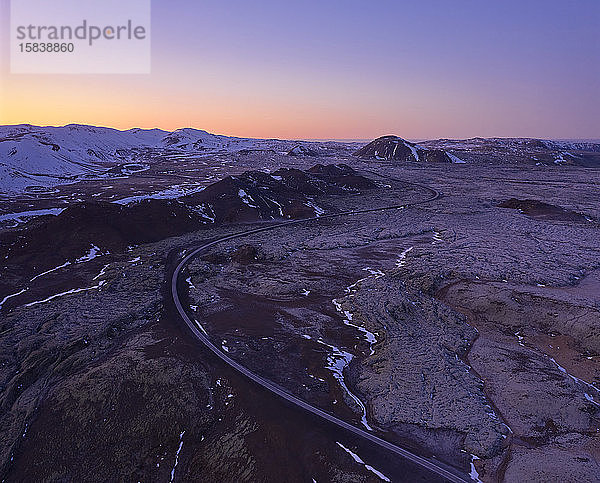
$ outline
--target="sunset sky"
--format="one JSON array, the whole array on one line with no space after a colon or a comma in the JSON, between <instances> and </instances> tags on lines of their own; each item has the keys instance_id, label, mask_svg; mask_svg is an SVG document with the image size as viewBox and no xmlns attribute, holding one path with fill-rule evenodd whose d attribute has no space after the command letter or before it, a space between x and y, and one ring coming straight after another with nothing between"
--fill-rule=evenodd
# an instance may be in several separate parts
<instances>
[{"instance_id":1,"label":"sunset sky","mask_svg":"<svg viewBox=\"0 0 600 483\"><path fill-rule=\"evenodd\" d=\"M190 126L221 134L242 136L317 139L366 139L393 133L409 139L486 136L513 136L555 138L600 138L600 0L506 0L494 2L477 0L366 1L269 1L157 0L152 2L152 73L148 75L10 75L8 53L9 1L0 0L1 26L0 124L62 125L74 122L123 128L135 127L173 129Z\"/></svg>"}]
</instances>

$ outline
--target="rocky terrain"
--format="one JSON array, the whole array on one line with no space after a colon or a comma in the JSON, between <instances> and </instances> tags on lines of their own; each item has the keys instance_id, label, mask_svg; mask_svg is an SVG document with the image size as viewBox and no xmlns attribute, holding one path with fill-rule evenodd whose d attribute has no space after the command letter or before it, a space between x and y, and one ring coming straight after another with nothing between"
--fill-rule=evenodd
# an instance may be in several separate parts
<instances>
[{"instance_id":1,"label":"rocky terrain","mask_svg":"<svg viewBox=\"0 0 600 483\"><path fill-rule=\"evenodd\" d=\"M440 149L430 149L395 136L383 136L371 142L354 153L355 156L362 158L369 158L381 160L390 160L408 162L419 162L464 163L461 159Z\"/></svg>"},{"instance_id":2,"label":"rocky terrain","mask_svg":"<svg viewBox=\"0 0 600 483\"><path fill-rule=\"evenodd\" d=\"M420 142L421 146L431 149L442 149L470 163L549 166L556 165L566 165L597 168L600 162L600 140L580 141L560 141L524 138L471 138L473 139L459 140L442 139Z\"/></svg>"},{"instance_id":3,"label":"rocky terrain","mask_svg":"<svg viewBox=\"0 0 600 483\"><path fill-rule=\"evenodd\" d=\"M291 219L309 217L321 214L323 210L313 202L316 195L327 195L360 194L361 190L369 190L377 186L374 182L360 175L347 165L323 165L319 164L305 171L293 168L285 168L269 173L258 171L245 172L240 176L231 176L210 186L199 192L180 198L184 203L195 206L201 213L218 223L264 219L284 218Z\"/></svg>"},{"instance_id":4,"label":"rocky terrain","mask_svg":"<svg viewBox=\"0 0 600 483\"><path fill-rule=\"evenodd\" d=\"M280 169L271 174L258 171L248 171L239 176L230 176L205 188L201 191L175 199L148 199L134 200L127 204L103 202L88 200L71 204L57 215L50 214L34 218L23 225L0 233L0 258L8 260L0 287L4 290L24 282L29 278L64 265L110 253L121 253L128 248L199 230L209 225L245 221L317 217L325 211L314 202L316 196L332 195L343 196L360 194L360 190L373 190L378 185L345 165L318 165L304 171L297 169Z\"/></svg>"},{"instance_id":5,"label":"rocky terrain","mask_svg":"<svg viewBox=\"0 0 600 483\"><path fill-rule=\"evenodd\" d=\"M324 235L295 234L281 249L272 240L254 237L258 246L251 265L234 265L235 245L231 245L231 259L225 254L208 258L199 266L200 278L191 277L191 297L208 331L225 341L228 351L292 390L301 387L300 395L327 405L315 392L332 392L348 406L344 411L334 404L332 410L354 412L355 422L395 433L397 438L413 440L442 457L459 462L462 455L470 455L480 478L487 481L546 481L575 474L592 482L598 473L598 409L600 379L597 340L600 318L597 290L597 211L585 181L544 180L539 189L553 188L553 200L567 207L553 206L556 213L584 212L587 216L574 218L531 217L512 209L497 208L507 196L521 196L535 189L518 181L479 182L458 189L445 171L437 174L418 172L418 176L448 190L435 209L427 207L353 221L338 228L353 236L337 235L330 226ZM338 263L356 272L355 276L334 282L330 274L339 273ZM301 381L280 367L289 367L306 366L308 377ZM334 310L338 313L338 328L324 333L320 327L335 327ZM354 341L348 340L343 328L355 330ZM321 366L314 367L315 353L323 353ZM335 368L343 368L344 386L335 374ZM305 240L297 247L291 240ZM230 325L233 320L246 323Z\"/></svg>"},{"instance_id":6,"label":"rocky terrain","mask_svg":"<svg viewBox=\"0 0 600 483\"><path fill-rule=\"evenodd\" d=\"M600 470L600 292L598 170L575 165L492 164L501 147L485 163L476 147L470 156L447 143L446 149L468 163L428 162L424 144L384 138L385 151L366 149L359 155L341 154L331 157L302 150L294 155L257 152L217 154L202 161L223 170L221 180L197 179L167 197L159 196L172 178L155 172L155 191L128 190L136 176L124 178L110 195L97 196L97 182L79 182L57 193L33 193L5 205L64 211L35 218L0 232L3 267L0 279L0 475L6 481L96 480L177 481L441 481L435 475L279 401L220 363L193 339L174 310L169 292L171 270L187 250L211 240L288 219L315 218L307 222L224 241L189 261L179 283L188 312L226 354L308 402L422 456L433 457L480 481L597 481ZM407 207L331 218L326 214L403 204ZM186 140L175 135L164 142L181 147ZM201 169L197 161L173 170Z\"/></svg>"}]
</instances>

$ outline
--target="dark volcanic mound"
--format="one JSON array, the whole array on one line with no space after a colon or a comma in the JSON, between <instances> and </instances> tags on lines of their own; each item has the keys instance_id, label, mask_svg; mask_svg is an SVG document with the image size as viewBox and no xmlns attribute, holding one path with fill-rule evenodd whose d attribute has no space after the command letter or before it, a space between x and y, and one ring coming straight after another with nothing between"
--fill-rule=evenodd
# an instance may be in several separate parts
<instances>
[{"instance_id":1,"label":"dark volcanic mound","mask_svg":"<svg viewBox=\"0 0 600 483\"><path fill-rule=\"evenodd\" d=\"M354 170L348 166L343 164L336 165L332 164L327 165L317 164L308 170L308 173L315 176L329 184L331 186L337 186L342 187L342 189L350 190L371 189L376 187L375 183L369 179L360 175Z\"/></svg>"},{"instance_id":2,"label":"dark volcanic mound","mask_svg":"<svg viewBox=\"0 0 600 483\"><path fill-rule=\"evenodd\" d=\"M265 220L279 218L299 218L315 216L316 209L312 202L312 198L319 195L329 195L351 193L357 193L361 190L375 188L375 183L359 174L347 165L317 165L307 171L284 168L270 174L258 171L250 171L238 176L230 176L209 186L200 192L181 198L184 203L195 206L198 211L206 216L213 218L216 223L227 222Z\"/></svg>"},{"instance_id":3,"label":"dark volcanic mound","mask_svg":"<svg viewBox=\"0 0 600 483\"><path fill-rule=\"evenodd\" d=\"M532 218L559 221L584 222L589 221L585 216L579 213L554 205L535 200L521 200L512 198L499 204L498 207L505 208L515 209Z\"/></svg>"},{"instance_id":4,"label":"dark volcanic mound","mask_svg":"<svg viewBox=\"0 0 600 483\"><path fill-rule=\"evenodd\" d=\"M395 160L407 162L433 162L452 163L452 160L444 150L429 150L396 136L383 136L371 142L354 153L354 156L364 158L388 160Z\"/></svg>"},{"instance_id":5,"label":"dark volcanic mound","mask_svg":"<svg viewBox=\"0 0 600 483\"><path fill-rule=\"evenodd\" d=\"M426 162L437 163L451 163L453 162L449 155L445 151L437 149L428 149L421 153L420 154L421 158Z\"/></svg>"},{"instance_id":6,"label":"dark volcanic mound","mask_svg":"<svg viewBox=\"0 0 600 483\"><path fill-rule=\"evenodd\" d=\"M376 187L375 183L344 165L316 165L308 171L293 169L281 169L271 174L257 171L250 171L238 176L229 176L199 192L174 200L162 200L150 199L128 205L122 205L106 202L85 202L72 205L56 216L50 215L37 218L17 229L0 233L0 258L9 259L12 266L18 266L21 274L26 276L54 268L68 261L72 262L91 253L123 252L128 246L145 244L195 231L211 223L242 222L281 218L292 219L313 217L323 211L312 201L318 195L342 195Z\"/></svg>"},{"instance_id":7,"label":"dark volcanic mound","mask_svg":"<svg viewBox=\"0 0 600 483\"><path fill-rule=\"evenodd\" d=\"M48 216L28 222L22 229L3 233L0 237L1 245L0 254L3 258L9 255L12 263L21 265L35 271L50 269L68 260L72 261L86 254L93 244L102 251L121 252L129 246L152 242L196 230L205 224L206 220L188 207L178 201L149 199L127 206L104 202L90 202L78 203L70 206L57 216Z\"/></svg>"},{"instance_id":8,"label":"dark volcanic mound","mask_svg":"<svg viewBox=\"0 0 600 483\"><path fill-rule=\"evenodd\" d=\"M295 192L286 193L280 187L278 182L267 173L251 171L238 176L229 176L207 187L202 191L180 198L184 203L194 206L197 211L212 219L215 223L256 221L262 219L272 219L278 217L288 217L290 208L300 203L301 197ZM312 211L307 205L303 212L297 213L297 217L312 216Z\"/></svg>"}]
</instances>

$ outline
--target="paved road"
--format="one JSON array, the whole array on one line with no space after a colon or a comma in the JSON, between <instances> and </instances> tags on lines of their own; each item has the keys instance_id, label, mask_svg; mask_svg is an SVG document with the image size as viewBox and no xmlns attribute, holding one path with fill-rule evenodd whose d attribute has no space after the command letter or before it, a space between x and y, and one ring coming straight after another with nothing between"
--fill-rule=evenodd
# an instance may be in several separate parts
<instances>
[{"instance_id":1,"label":"paved road","mask_svg":"<svg viewBox=\"0 0 600 483\"><path fill-rule=\"evenodd\" d=\"M196 248L189 253L179 262L174 271L171 280L171 293L175 306L181 317L195 337L221 360L249 379L289 402L327 421L404 458L452 482L459 483L473 481L466 475L461 474L456 470L436 461L419 456L342 420L302 400L275 383L251 371L241 364L231 358L218 347L213 344L208 337L188 315L181 302L178 292L178 282L180 273L190 260L206 250L223 242L255 234L300 224L352 215L402 209L407 207L430 202L436 200L441 194L429 187L413 183L409 183L428 191L431 195L426 199L411 203L399 204L381 208L345 212L272 224L259 228L240 232L212 241ZM392 181L407 182L391 178L387 178Z\"/></svg>"}]
</instances>

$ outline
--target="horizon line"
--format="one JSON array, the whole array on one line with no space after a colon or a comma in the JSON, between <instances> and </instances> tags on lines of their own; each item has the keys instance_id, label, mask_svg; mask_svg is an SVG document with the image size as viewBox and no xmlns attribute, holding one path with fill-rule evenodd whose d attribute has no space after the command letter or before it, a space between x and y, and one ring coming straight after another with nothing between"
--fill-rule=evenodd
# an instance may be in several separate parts
<instances>
[{"instance_id":1,"label":"horizon line","mask_svg":"<svg viewBox=\"0 0 600 483\"><path fill-rule=\"evenodd\" d=\"M557 141L596 142L600 142L600 135L596 138L546 137L516 136L485 136L457 137L406 138L393 134L382 134L374 137L354 138L333 138L329 137L317 138L299 138L262 137L244 136L232 134L225 134L215 133L208 130L190 126L181 127L171 130L156 127L146 128L135 126L125 129L121 129L117 127L99 124L88 124L75 122L66 124L58 124L40 125L25 122L16 124L0 124L0 127L11 127L28 126L42 128L62 128L72 126L76 126L102 128L115 130L121 132L126 132L135 130L146 131L152 131L156 130L169 133L187 129L204 132L211 135L242 139L272 140L285 141L329 142L369 142L384 136L393 135L409 141L417 142L449 140L456 141L465 141L475 139L523 139Z\"/></svg>"}]
</instances>

